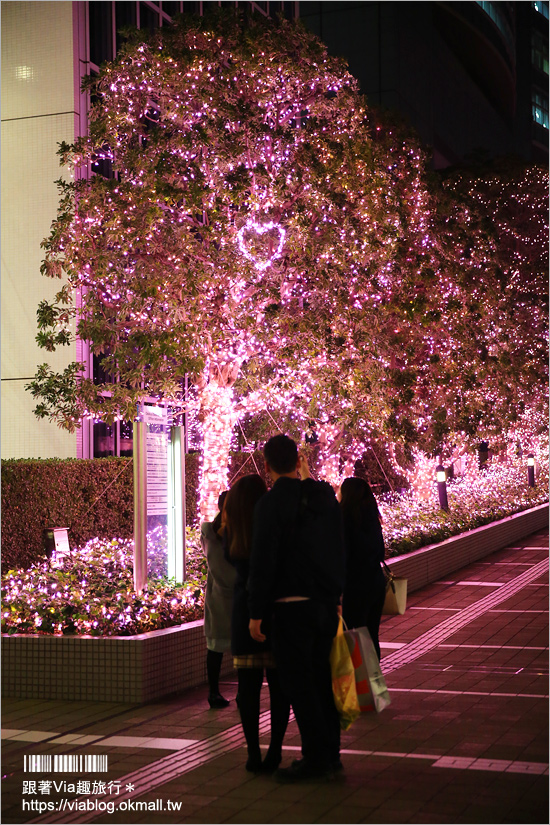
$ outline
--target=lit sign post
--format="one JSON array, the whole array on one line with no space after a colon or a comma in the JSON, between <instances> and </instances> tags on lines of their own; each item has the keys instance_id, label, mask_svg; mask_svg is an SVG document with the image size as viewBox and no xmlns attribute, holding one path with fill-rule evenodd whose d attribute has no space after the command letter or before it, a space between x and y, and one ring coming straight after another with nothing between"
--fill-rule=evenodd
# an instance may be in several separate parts
<instances>
[{"instance_id":1,"label":"lit sign post","mask_svg":"<svg viewBox=\"0 0 550 825\"><path fill-rule=\"evenodd\" d=\"M134 489L134 588L138 593L142 591L147 581L147 469L146 446L147 425L143 421L133 422L133 467Z\"/></svg>"},{"instance_id":2,"label":"lit sign post","mask_svg":"<svg viewBox=\"0 0 550 825\"><path fill-rule=\"evenodd\" d=\"M182 426L169 428L167 410L162 407L139 405L139 421L134 422L134 584L137 592L142 591L150 575L166 575L181 583L185 577L185 468L184 435Z\"/></svg>"},{"instance_id":3,"label":"lit sign post","mask_svg":"<svg viewBox=\"0 0 550 825\"><path fill-rule=\"evenodd\" d=\"M48 557L57 562L59 562L63 557L71 555L68 537L68 528L45 528L43 531L43 537L45 550Z\"/></svg>"}]
</instances>

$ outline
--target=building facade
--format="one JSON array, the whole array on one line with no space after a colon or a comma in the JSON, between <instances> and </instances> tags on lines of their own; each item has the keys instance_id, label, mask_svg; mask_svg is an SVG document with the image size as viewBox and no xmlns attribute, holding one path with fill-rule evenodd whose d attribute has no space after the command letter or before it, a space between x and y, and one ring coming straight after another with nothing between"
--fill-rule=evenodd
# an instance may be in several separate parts
<instances>
[{"instance_id":1,"label":"building facade","mask_svg":"<svg viewBox=\"0 0 550 825\"><path fill-rule=\"evenodd\" d=\"M2 418L1 433L3 457L77 457L77 439L44 420L39 420L33 415L34 402L24 386L34 376L38 364L47 360L54 369L61 370L76 357L76 350L47 354L35 343L37 305L42 298L53 299L60 285L40 276L42 254L40 243L49 233L52 220L56 215L59 196L55 182L62 174L57 155L58 142L70 142L85 129L86 107L80 95L80 59L85 39L85 16L75 3L67 2L7 2L2 4L2 274Z\"/></svg>"},{"instance_id":2,"label":"building facade","mask_svg":"<svg viewBox=\"0 0 550 825\"><path fill-rule=\"evenodd\" d=\"M346 2L300 2L300 17L309 29L323 40L332 54L345 56L369 103L399 113L415 128L424 144L432 148L435 169L457 164L466 156L481 152L491 155L517 154L527 160L544 163L548 162L548 2L372 2Z\"/></svg>"},{"instance_id":3,"label":"building facade","mask_svg":"<svg viewBox=\"0 0 550 825\"><path fill-rule=\"evenodd\" d=\"M58 371L75 359L85 362L88 376L100 376L101 365L81 341L54 354L46 353L36 345L36 309L41 298L52 299L60 285L40 276L41 240L47 236L57 209L58 192L54 181L63 175L56 153L58 143L86 134L88 99L80 90L81 78L98 71L100 63L114 58L121 41L120 28L131 24L152 30L169 23L175 12L204 12L206 6L227 4L199 2L118 2L22 2L2 2L2 457L7 458L32 457L95 457L132 454L131 423L118 422L113 428L101 422L86 421L74 436L33 415L34 400L24 388L44 360ZM408 2L270 2L237 2L258 14L298 17L327 44L330 53L345 56L369 103L400 113L433 151L434 166L441 169L479 151L491 154L516 154L531 162L548 163L548 2ZM101 161L88 174L112 174L107 161Z\"/></svg>"}]
</instances>

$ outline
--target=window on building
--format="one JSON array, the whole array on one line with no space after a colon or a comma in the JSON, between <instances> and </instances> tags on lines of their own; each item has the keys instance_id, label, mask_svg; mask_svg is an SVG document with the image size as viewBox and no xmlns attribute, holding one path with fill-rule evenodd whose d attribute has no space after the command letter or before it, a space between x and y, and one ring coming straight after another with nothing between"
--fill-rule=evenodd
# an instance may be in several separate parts
<instances>
[{"instance_id":1,"label":"window on building","mask_svg":"<svg viewBox=\"0 0 550 825\"><path fill-rule=\"evenodd\" d=\"M90 61L97 66L106 61L113 59L113 48L112 35L113 31L112 22L112 4L109 2L89 2L89 27L90 49Z\"/></svg>"},{"instance_id":2,"label":"window on building","mask_svg":"<svg viewBox=\"0 0 550 825\"><path fill-rule=\"evenodd\" d=\"M162 5L162 11L171 17L180 12L180 2L168 2L167 0L163 0Z\"/></svg>"},{"instance_id":3,"label":"window on building","mask_svg":"<svg viewBox=\"0 0 550 825\"><path fill-rule=\"evenodd\" d=\"M93 173L100 175L105 178L113 178L114 176L111 159L109 158L110 151L109 147L105 145L101 154L97 154L92 162L91 167Z\"/></svg>"},{"instance_id":4,"label":"window on building","mask_svg":"<svg viewBox=\"0 0 550 825\"><path fill-rule=\"evenodd\" d=\"M124 456L131 457L133 453L133 429L132 422L117 421L114 425L109 425L101 421L95 421L93 425L93 458L103 458L111 456Z\"/></svg>"},{"instance_id":5,"label":"window on building","mask_svg":"<svg viewBox=\"0 0 550 825\"><path fill-rule=\"evenodd\" d=\"M532 31L531 53L532 63L533 67L546 74L549 74L548 48L548 38L545 38L539 31Z\"/></svg>"},{"instance_id":6,"label":"window on building","mask_svg":"<svg viewBox=\"0 0 550 825\"><path fill-rule=\"evenodd\" d=\"M125 39L120 34L120 29L130 26L136 26L137 17L136 14L136 2L116 2L115 7L116 46L117 53Z\"/></svg>"},{"instance_id":7,"label":"window on building","mask_svg":"<svg viewBox=\"0 0 550 825\"><path fill-rule=\"evenodd\" d=\"M182 12L190 14L201 14L201 3L197 0L196 2L193 0L185 0L182 4Z\"/></svg>"},{"instance_id":8,"label":"window on building","mask_svg":"<svg viewBox=\"0 0 550 825\"><path fill-rule=\"evenodd\" d=\"M549 101L548 94L536 89L534 89L532 93L532 117L535 122L547 129L549 129Z\"/></svg>"},{"instance_id":9,"label":"window on building","mask_svg":"<svg viewBox=\"0 0 550 825\"><path fill-rule=\"evenodd\" d=\"M92 368L93 380L95 384L102 383L114 383L112 377L105 372L102 362L105 356L106 355L100 355L92 354Z\"/></svg>"},{"instance_id":10,"label":"window on building","mask_svg":"<svg viewBox=\"0 0 550 825\"><path fill-rule=\"evenodd\" d=\"M97 174L107 178L113 178L113 173L110 148L105 144L100 151L99 149L91 163L91 171L95 174ZM90 96L90 103L94 103L99 99L93 91ZM96 77L98 73L91 68L90 73L90 77Z\"/></svg>"},{"instance_id":11,"label":"window on building","mask_svg":"<svg viewBox=\"0 0 550 825\"><path fill-rule=\"evenodd\" d=\"M149 30L152 34L159 26L159 15L157 10L153 8L148 4L142 2L140 5L140 29Z\"/></svg>"},{"instance_id":12,"label":"window on building","mask_svg":"<svg viewBox=\"0 0 550 825\"><path fill-rule=\"evenodd\" d=\"M119 455L122 456L132 457L133 453L133 426L132 422L125 422L121 421L119 424L119 439L118 441Z\"/></svg>"},{"instance_id":13,"label":"window on building","mask_svg":"<svg viewBox=\"0 0 550 825\"><path fill-rule=\"evenodd\" d=\"M492 2L488 2L484 0L477 0L477 3L490 18L497 27L505 40L509 50L513 53L514 47L514 41L511 29L502 11L499 7L501 3Z\"/></svg>"},{"instance_id":14,"label":"window on building","mask_svg":"<svg viewBox=\"0 0 550 825\"><path fill-rule=\"evenodd\" d=\"M103 422L94 422L93 428L94 458L102 458L116 455L115 438L115 428Z\"/></svg>"},{"instance_id":15,"label":"window on building","mask_svg":"<svg viewBox=\"0 0 550 825\"><path fill-rule=\"evenodd\" d=\"M93 458L100 458L110 456L132 456L133 427L131 422L117 421L111 426L100 420L94 420L93 425ZM114 378L104 371L102 363L104 356L92 354L92 374L94 383L109 384L114 382Z\"/></svg>"},{"instance_id":16,"label":"window on building","mask_svg":"<svg viewBox=\"0 0 550 825\"><path fill-rule=\"evenodd\" d=\"M547 19L549 19L549 2L541 2L541 0L535 0L532 4L533 9L541 14Z\"/></svg>"},{"instance_id":17,"label":"window on building","mask_svg":"<svg viewBox=\"0 0 550 825\"><path fill-rule=\"evenodd\" d=\"M287 1L288 2L272 3L270 5L270 13L272 6L277 7L276 11L281 11L286 19L291 20L295 19L296 13L296 3Z\"/></svg>"}]
</instances>

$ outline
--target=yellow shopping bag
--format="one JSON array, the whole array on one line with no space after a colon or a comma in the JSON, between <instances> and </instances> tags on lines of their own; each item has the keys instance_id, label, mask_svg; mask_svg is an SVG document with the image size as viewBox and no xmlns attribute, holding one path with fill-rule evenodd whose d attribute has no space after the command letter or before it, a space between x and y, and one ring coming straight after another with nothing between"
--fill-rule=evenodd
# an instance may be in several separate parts
<instances>
[{"instance_id":1,"label":"yellow shopping bag","mask_svg":"<svg viewBox=\"0 0 550 825\"><path fill-rule=\"evenodd\" d=\"M337 633L333 641L330 656L334 701L340 717L340 725L343 730L347 730L360 714L360 708L357 693L354 667L344 633L342 616L340 617Z\"/></svg>"}]
</instances>

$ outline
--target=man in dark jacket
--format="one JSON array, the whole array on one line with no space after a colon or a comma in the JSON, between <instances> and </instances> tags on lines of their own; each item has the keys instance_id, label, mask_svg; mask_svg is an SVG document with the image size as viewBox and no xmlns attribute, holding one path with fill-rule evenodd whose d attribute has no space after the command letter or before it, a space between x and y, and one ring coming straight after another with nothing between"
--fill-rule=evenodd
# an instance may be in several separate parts
<instances>
[{"instance_id":1,"label":"man in dark jacket","mask_svg":"<svg viewBox=\"0 0 550 825\"><path fill-rule=\"evenodd\" d=\"M277 772L277 778L284 781L331 777L334 770L340 769L340 724L333 698L329 655L338 624L338 606L343 587L344 569L343 535L341 513L333 489L328 483L311 480L305 459L298 455L296 443L285 435L279 435L269 439L264 448L266 467L274 487L256 504L249 578L250 634L259 642L265 638L261 630L261 620L273 614L272 646L282 686L292 705L302 740L302 758Z\"/></svg>"}]
</instances>

